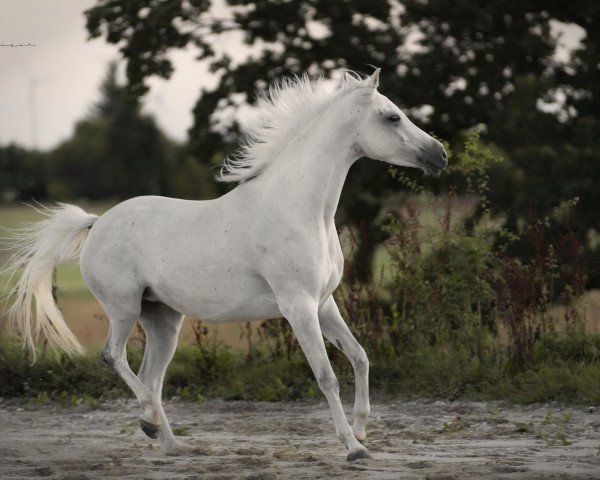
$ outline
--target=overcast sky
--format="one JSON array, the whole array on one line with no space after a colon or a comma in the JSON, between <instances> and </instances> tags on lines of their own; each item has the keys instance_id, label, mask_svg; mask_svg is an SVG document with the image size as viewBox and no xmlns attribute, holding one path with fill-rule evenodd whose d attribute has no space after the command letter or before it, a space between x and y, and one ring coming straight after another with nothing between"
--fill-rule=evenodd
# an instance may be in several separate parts
<instances>
[{"instance_id":1,"label":"overcast sky","mask_svg":"<svg viewBox=\"0 0 600 480\"><path fill-rule=\"evenodd\" d=\"M119 58L117 48L99 39L88 41L83 11L94 4L94 0L0 0L0 44L34 44L26 47L0 47L0 144L15 142L31 147L48 148L67 138L72 132L75 122L86 115L99 96L98 89L110 61ZM145 101L145 110L154 113L161 127L173 138L183 140L192 120L191 109L198 97L201 85L212 86L216 80L209 75L203 65L195 61L193 52L175 52L172 56L177 70L169 81L155 79L151 81L152 89Z\"/></svg>"},{"instance_id":2,"label":"overcast sky","mask_svg":"<svg viewBox=\"0 0 600 480\"><path fill-rule=\"evenodd\" d=\"M94 4L94 0L0 0L0 44L33 44L34 46L14 47L0 46L0 144L15 142L29 147L50 148L70 136L76 121L86 116L99 97L99 87L110 61L120 58L116 47L105 43L102 39L88 41L83 11ZM208 73L205 65L194 60L194 51L172 53L175 71L170 80L151 79L151 92L145 98L145 111L153 113L162 129L173 138L183 141L192 121L191 109L198 98L201 86L212 87L217 80ZM241 33L233 32L218 41L218 50L226 50L241 59L252 51L241 45ZM577 27L564 29L563 42L570 47L577 44L582 35L582 30ZM227 13L220 0L213 9L216 15L222 17Z\"/></svg>"}]
</instances>

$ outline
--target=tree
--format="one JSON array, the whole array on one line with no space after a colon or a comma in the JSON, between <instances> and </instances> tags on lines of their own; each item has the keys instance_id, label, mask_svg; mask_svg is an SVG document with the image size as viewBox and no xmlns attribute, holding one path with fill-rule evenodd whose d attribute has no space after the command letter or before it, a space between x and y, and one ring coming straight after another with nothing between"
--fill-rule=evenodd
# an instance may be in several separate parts
<instances>
[{"instance_id":1,"label":"tree","mask_svg":"<svg viewBox=\"0 0 600 480\"><path fill-rule=\"evenodd\" d=\"M542 77L552 65L551 61L556 45L550 33L550 17L537 1L529 0L514 2L504 0L489 2L466 0L430 0L426 2L410 0L404 2L406 10L403 20L421 32L417 51L405 58L406 72L402 79L402 85L408 98L413 98L434 107L427 124L447 138L459 131L480 124L489 125L497 114L503 111L506 103L515 93L518 78L525 76ZM547 92L547 85L540 83L538 92L529 92L538 97Z\"/></svg>"},{"instance_id":2,"label":"tree","mask_svg":"<svg viewBox=\"0 0 600 480\"><path fill-rule=\"evenodd\" d=\"M51 192L55 198L79 198L102 199L107 198L122 199L144 194L156 194L165 193L167 189L166 171L167 167L166 148L169 142L159 130L153 118L141 113L138 99L129 95L124 87L119 85L116 79L116 64L111 64L106 77L101 87L102 96L91 115L78 123L71 138L61 144L52 152L51 159L52 173Z\"/></svg>"},{"instance_id":3,"label":"tree","mask_svg":"<svg viewBox=\"0 0 600 480\"><path fill-rule=\"evenodd\" d=\"M0 148L0 182L0 199L4 201L28 201L33 199L38 201L47 198L47 192L46 183L47 177L46 156L40 152L27 150L14 144L11 144Z\"/></svg>"}]
</instances>

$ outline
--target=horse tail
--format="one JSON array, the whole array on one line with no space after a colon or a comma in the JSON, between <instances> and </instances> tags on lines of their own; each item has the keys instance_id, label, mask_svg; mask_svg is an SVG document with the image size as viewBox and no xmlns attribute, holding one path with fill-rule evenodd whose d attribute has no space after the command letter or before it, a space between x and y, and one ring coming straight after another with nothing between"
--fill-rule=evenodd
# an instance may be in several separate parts
<instances>
[{"instance_id":1,"label":"horse tail","mask_svg":"<svg viewBox=\"0 0 600 480\"><path fill-rule=\"evenodd\" d=\"M10 273L9 279L18 271L22 270L21 276L7 295L6 302L12 302L6 313L9 325L23 338L24 347L32 351L35 362L35 341L40 338L45 338L50 346L64 350L69 354L82 353L83 349L75 336L68 327L56 303L53 293L53 273L56 266L67 261L78 260L90 228L97 220L99 216L87 213L77 206L66 204L58 204L52 207L44 207L37 210L48 218L41 221L28 224L17 230L12 231L7 245L14 253L1 273Z\"/></svg>"}]
</instances>

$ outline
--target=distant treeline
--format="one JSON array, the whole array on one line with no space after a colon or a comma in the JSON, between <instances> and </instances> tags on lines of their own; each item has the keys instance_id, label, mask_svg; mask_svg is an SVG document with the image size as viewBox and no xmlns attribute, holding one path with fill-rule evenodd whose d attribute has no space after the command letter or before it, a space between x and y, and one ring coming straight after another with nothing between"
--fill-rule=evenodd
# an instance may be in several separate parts
<instances>
[{"instance_id":1,"label":"distant treeline","mask_svg":"<svg viewBox=\"0 0 600 480\"><path fill-rule=\"evenodd\" d=\"M207 198L217 194L215 183L211 179L213 172L204 164L190 158L185 146L172 141L163 134L152 117L142 113L138 102L128 100L123 86L118 85L115 74L116 65L112 63L101 89L101 99L94 108L91 114L77 123L70 138L48 151L29 150L17 145L0 146L0 198L5 202L39 200L76 201L80 199L96 200L101 199L119 200L139 195L168 195L186 198Z\"/></svg>"}]
</instances>

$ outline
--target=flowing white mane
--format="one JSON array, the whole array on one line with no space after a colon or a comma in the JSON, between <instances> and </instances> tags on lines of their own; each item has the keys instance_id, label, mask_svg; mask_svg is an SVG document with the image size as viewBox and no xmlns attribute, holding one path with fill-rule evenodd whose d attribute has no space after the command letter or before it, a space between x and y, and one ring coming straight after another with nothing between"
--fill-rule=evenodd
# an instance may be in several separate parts
<instances>
[{"instance_id":1,"label":"flowing white mane","mask_svg":"<svg viewBox=\"0 0 600 480\"><path fill-rule=\"evenodd\" d=\"M241 147L237 152L226 158L216 179L222 182L243 182L258 175L277 158L277 155L289 141L291 136L310 123L328 106L346 93L369 85L369 77L364 78L353 72L346 72L334 91L329 90L322 78L314 80L305 75L301 77L284 78L270 86L267 94L258 98L257 103L258 110L255 121L248 129Z\"/></svg>"}]
</instances>

